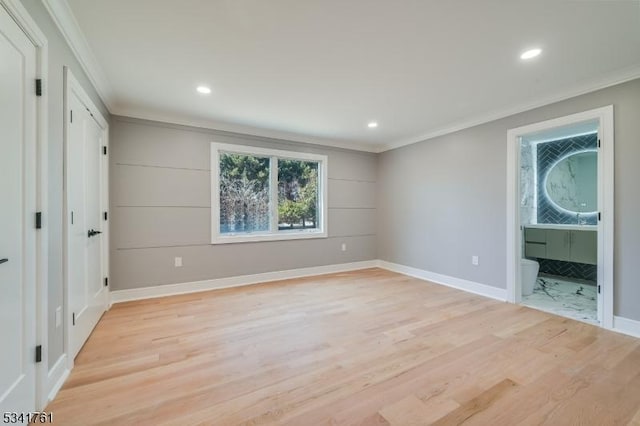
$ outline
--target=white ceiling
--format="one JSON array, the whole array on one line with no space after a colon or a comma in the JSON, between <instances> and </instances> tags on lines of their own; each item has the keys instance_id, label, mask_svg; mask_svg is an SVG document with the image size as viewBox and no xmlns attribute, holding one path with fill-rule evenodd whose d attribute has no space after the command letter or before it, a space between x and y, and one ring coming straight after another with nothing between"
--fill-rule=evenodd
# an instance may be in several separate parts
<instances>
[{"instance_id":1,"label":"white ceiling","mask_svg":"<svg viewBox=\"0 0 640 426\"><path fill-rule=\"evenodd\" d=\"M380 151L559 100L640 75L640 1L514 1L502 0L468 1L313 0L67 0L105 78L99 88L112 113L297 140ZM544 49L539 57L525 63L518 56L531 46ZM195 86L206 83L214 90L208 97L197 94ZM366 128L371 119L380 123L377 129Z\"/></svg>"}]
</instances>

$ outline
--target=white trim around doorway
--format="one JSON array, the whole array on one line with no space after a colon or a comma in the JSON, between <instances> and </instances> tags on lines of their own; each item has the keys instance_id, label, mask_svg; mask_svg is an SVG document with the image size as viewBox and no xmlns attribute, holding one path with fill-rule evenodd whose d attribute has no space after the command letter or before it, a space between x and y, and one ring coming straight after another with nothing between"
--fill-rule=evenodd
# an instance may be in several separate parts
<instances>
[{"instance_id":1,"label":"white trim around doorway","mask_svg":"<svg viewBox=\"0 0 640 426\"><path fill-rule=\"evenodd\" d=\"M64 67L64 189L63 252L63 257L64 317L64 337L63 348L66 366L66 376L71 371L74 365L74 358L70 356L72 319L69 310L70 301L69 288L68 230L69 214L67 190L69 186L67 168L69 167L68 152L69 122L71 118L69 102L72 93L76 94L102 129L105 153L109 153L109 124L68 67ZM101 192L100 211L109 214L109 169L108 154L102 156L101 173ZM101 229L103 235L101 239L102 245L101 271L103 277L108 277L109 273L109 220L104 219ZM109 288L107 287L107 297L106 308L110 306L110 297ZM57 385L62 386L63 382Z\"/></svg>"},{"instance_id":2,"label":"white trim around doorway","mask_svg":"<svg viewBox=\"0 0 640 426\"><path fill-rule=\"evenodd\" d=\"M37 98L36 105L37 126L36 135L36 194L36 210L42 213L42 226L36 237L36 331L37 344L42 346L42 360L36 367L36 406L41 411L49 401L48 396L54 384L49 380L48 339L48 236L49 229L48 214L48 109L48 40L44 34L19 0L0 0L0 6L4 8L19 26L36 48L36 72L37 78L42 80L42 95Z\"/></svg>"},{"instance_id":3,"label":"white trim around doorway","mask_svg":"<svg viewBox=\"0 0 640 426\"><path fill-rule=\"evenodd\" d=\"M613 273L614 227L614 140L613 105L591 110L508 130L507 135L507 258L506 264L507 300L512 303L519 303L521 298L520 267L522 240L522 233L520 229L520 205L519 201L520 179L520 141L522 136L533 133L588 121L598 120L598 136L602 144L598 151L598 210L601 214L601 219L598 223L598 283L602 291L598 305L598 316L601 326L607 329L614 329L613 302L614 298Z\"/></svg>"}]
</instances>

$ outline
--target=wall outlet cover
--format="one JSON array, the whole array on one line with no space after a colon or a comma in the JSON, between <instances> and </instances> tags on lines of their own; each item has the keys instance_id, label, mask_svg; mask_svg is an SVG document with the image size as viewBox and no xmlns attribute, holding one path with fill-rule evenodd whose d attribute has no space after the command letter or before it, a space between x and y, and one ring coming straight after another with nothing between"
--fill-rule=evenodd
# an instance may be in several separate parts
<instances>
[{"instance_id":1,"label":"wall outlet cover","mask_svg":"<svg viewBox=\"0 0 640 426\"><path fill-rule=\"evenodd\" d=\"M174 266L177 267L182 267L182 257L175 257L174 262Z\"/></svg>"},{"instance_id":2,"label":"wall outlet cover","mask_svg":"<svg viewBox=\"0 0 640 426\"><path fill-rule=\"evenodd\" d=\"M347 246L346 243L342 243L341 246L341 251L343 251L343 252L347 250Z\"/></svg>"},{"instance_id":3,"label":"wall outlet cover","mask_svg":"<svg viewBox=\"0 0 640 426\"><path fill-rule=\"evenodd\" d=\"M472 265L477 266L479 265L479 257L474 255L473 257L472 255Z\"/></svg>"}]
</instances>

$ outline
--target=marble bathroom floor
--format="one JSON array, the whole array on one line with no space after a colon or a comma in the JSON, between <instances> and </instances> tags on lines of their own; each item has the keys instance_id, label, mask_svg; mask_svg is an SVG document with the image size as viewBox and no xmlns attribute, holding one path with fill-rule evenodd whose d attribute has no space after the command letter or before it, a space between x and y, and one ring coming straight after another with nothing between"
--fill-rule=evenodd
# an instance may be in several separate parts
<instances>
[{"instance_id":1,"label":"marble bathroom floor","mask_svg":"<svg viewBox=\"0 0 640 426\"><path fill-rule=\"evenodd\" d=\"M532 295L522 297L522 305L527 306L574 319L591 323L597 324L597 297L595 284L569 278L551 276L539 275Z\"/></svg>"}]
</instances>

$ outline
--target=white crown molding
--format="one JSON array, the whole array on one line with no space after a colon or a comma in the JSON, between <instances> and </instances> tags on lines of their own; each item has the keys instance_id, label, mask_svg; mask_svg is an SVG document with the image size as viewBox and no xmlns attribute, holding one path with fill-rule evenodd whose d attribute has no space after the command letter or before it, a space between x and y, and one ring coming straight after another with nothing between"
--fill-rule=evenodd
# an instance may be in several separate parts
<instances>
[{"instance_id":1,"label":"white crown molding","mask_svg":"<svg viewBox=\"0 0 640 426\"><path fill-rule=\"evenodd\" d=\"M640 66L634 66L608 76L533 102L518 105L514 107L495 111L449 125L412 138L399 140L385 144L378 144L322 138L294 133L212 120L202 120L183 117L177 115L123 108L115 110L110 110L112 114L135 118L214 130L225 131L253 136L287 140L300 143L321 145L365 152L380 153L405 146L417 143L487 123L549 105L629 81L640 78ZM43 0L46 1L65 1L63 0Z\"/></svg>"},{"instance_id":2,"label":"white crown molding","mask_svg":"<svg viewBox=\"0 0 640 426\"><path fill-rule=\"evenodd\" d=\"M91 48L70 7L66 0L42 0L44 5L72 51L106 107L111 113L114 103L114 93L103 71L93 53Z\"/></svg>"},{"instance_id":3,"label":"white crown molding","mask_svg":"<svg viewBox=\"0 0 640 426\"><path fill-rule=\"evenodd\" d=\"M442 127L412 138L404 139L382 145L377 152L382 152L421 142L438 137L511 116L579 96L629 81L640 78L640 66L637 65L632 67L626 68L616 73L611 74L604 78L598 79L551 96L540 99L536 101L522 104L507 109L497 110L446 126Z\"/></svg>"},{"instance_id":4,"label":"white crown molding","mask_svg":"<svg viewBox=\"0 0 640 426\"><path fill-rule=\"evenodd\" d=\"M148 110L142 111L127 108L117 107L115 102L114 93L92 50L67 1L63 0L43 0L44 5L105 105L111 114L174 124L238 133L253 136L287 140L300 143L320 145L352 150L377 153L380 149L376 145L357 142L344 141L305 135L250 126L212 120L204 120L182 117L174 114L153 112Z\"/></svg>"},{"instance_id":5,"label":"white crown molding","mask_svg":"<svg viewBox=\"0 0 640 426\"><path fill-rule=\"evenodd\" d=\"M362 142L337 140L225 122L187 118L168 113L135 110L127 108L116 108L113 91L104 73L92 52L89 44L66 0L42 0L45 6L107 108L111 114L188 126L246 134L254 136L288 140L294 142L327 146L367 152L379 153L435 138L541 107L635 79L640 77L640 66L633 66L607 76L545 98L503 109L496 110L432 130L414 137L394 141L384 144L374 144Z\"/></svg>"},{"instance_id":6,"label":"white crown molding","mask_svg":"<svg viewBox=\"0 0 640 426\"><path fill-rule=\"evenodd\" d=\"M189 118L175 114L156 112L119 107L110 111L114 115L138 119L161 122L171 124L200 128L208 130L221 131L256 137L284 140L298 143L320 145L351 150L375 153L380 152L380 146L366 143L322 138L289 132L261 128L245 125L217 121L213 120Z\"/></svg>"}]
</instances>

